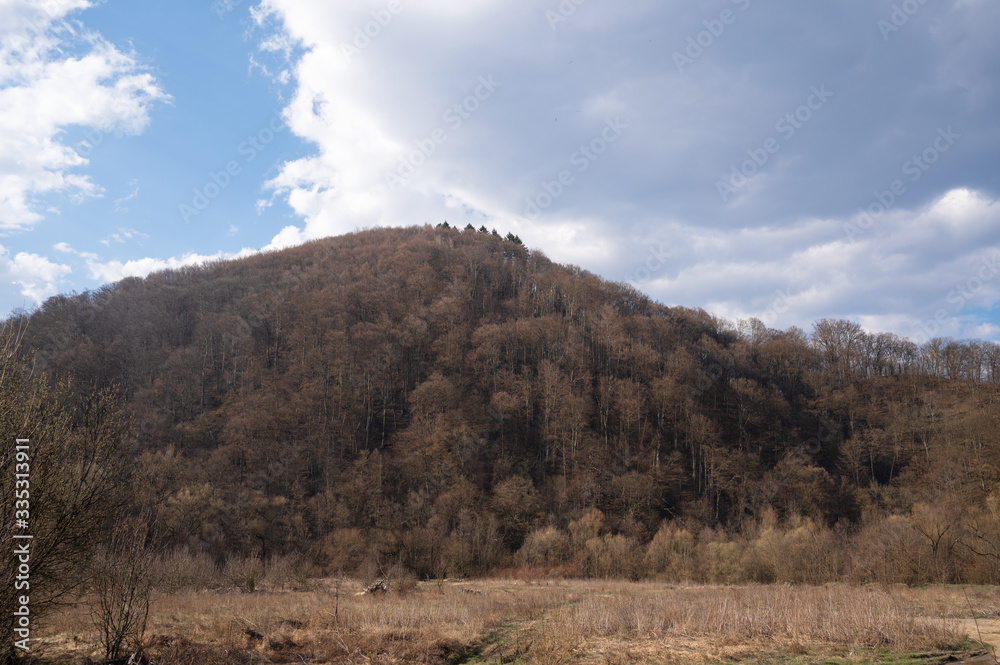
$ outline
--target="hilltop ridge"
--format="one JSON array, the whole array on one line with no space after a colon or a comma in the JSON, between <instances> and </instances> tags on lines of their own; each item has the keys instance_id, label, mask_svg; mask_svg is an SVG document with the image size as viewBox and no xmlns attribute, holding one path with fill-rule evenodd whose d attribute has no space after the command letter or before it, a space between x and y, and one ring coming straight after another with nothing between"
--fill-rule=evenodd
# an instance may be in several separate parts
<instances>
[{"instance_id":1,"label":"hilltop ridge","mask_svg":"<svg viewBox=\"0 0 1000 665\"><path fill-rule=\"evenodd\" d=\"M984 506L1000 487L1000 437L996 423L1000 354L996 345L935 340L922 347L893 335L870 335L851 322L820 320L812 332L767 330L758 320L733 325L695 309L662 306L633 288L547 259L543 253L491 233L425 226L364 231L241 259L127 279L92 293L51 298L30 317L26 341L40 370L72 378L79 389L116 385L136 422L139 501L156 511L162 547L184 547L214 555L303 552L328 565L355 566L372 557L397 558L420 575L481 570L518 561L558 565L580 560L561 550L531 555L546 532L559 544L589 530L644 548L664 525L750 535L769 523L859 533L866 524L927 509L938 519L966 519L962 506ZM948 580L980 560L971 554L927 573Z\"/></svg>"}]
</instances>

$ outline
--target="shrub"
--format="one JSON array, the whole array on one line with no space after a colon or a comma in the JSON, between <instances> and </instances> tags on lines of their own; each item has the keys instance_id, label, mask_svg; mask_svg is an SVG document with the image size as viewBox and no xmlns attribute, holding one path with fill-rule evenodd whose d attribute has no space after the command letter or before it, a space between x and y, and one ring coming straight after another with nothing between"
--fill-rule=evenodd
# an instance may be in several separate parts
<instances>
[{"instance_id":1,"label":"shrub","mask_svg":"<svg viewBox=\"0 0 1000 665\"><path fill-rule=\"evenodd\" d=\"M709 583L732 583L737 581L742 552L742 548L738 543L730 541L724 534L720 535L707 529L708 535L698 547L699 554L697 572L699 581Z\"/></svg>"},{"instance_id":2,"label":"shrub","mask_svg":"<svg viewBox=\"0 0 1000 665\"><path fill-rule=\"evenodd\" d=\"M892 584L897 583L916 584L926 579L926 572L920 569L917 553L921 547L921 538L914 528L909 517L893 515L885 519L873 521L864 527L854 538L852 569L852 576L856 582Z\"/></svg>"},{"instance_id":3,"label":"shrub","mask_svg":"<svg viewBox=\"0 0 1000 665\"><path fill-rule=\"evenodd\" d=\"M221 587L222 583L212 557L205 553L192 553L185 547L158 556L151 564L153 581L156 588L168 593L172 593L187 589L209 589Z\"/></svg>"},{"instance_id":4,"label":"shrub","mask_svg":"<svg viewBox=\"0 0 1000 665\"><path fill-rule=\"evenodd\" d=\"M325 568L329 572L343 572L352 573L358 571L367 557L368 544L365 538L358 529L353 528L347 529L337 529L327 537L321 549L320 555Z\"/></svg>"},{"instance_id":5,"label":"shrub","mask_svg":"<svg viewBox=\"0 0 1000 665\"><path fill-rule=\"evenodd\" d=\"M242 556L235 556L228 559L223 570L223 577L233 586L246 593L253 593L262 581L265 569L263 561L257 556L246 557Z\"/></svg>"},{"instance_id":6,"label":"shrub","mask_svg":"<svg viewBox=\"0 0 1000 665\"><path fill-rule=\"evenodd\" d=\"M694 537L687 529L681 528L672 523L665 523L660 529L648 545L643 562L646 573L654 577L676 581L693 579L695 575L696 555L696 542Z\"/></svg>"},{"instance_id":7,"label":"shrub","mask_svg":"<svg viewBox=\"0 0 1000 665\"><path fill-rule=\"evenodd\" d=\"M562 531L553 527L543 527L530 534L525 540L524 544L519 551L517 558L522 565L535 566L556 566L566 563L570 558L570 538Z\"/></svg>"},{"instance_id":8,"label":"shrub","mask_svg":"<svg viewBox=\"0 0 1000 665\"><path fill-rule=\"evenodd\" d=\"M151 565L152 555L146 546L147 519L131 518L114 528L109 542L97 548L92 560L91 580L96 601L91 610L91 615L107 659L117 659L129 650L140 649L148 618L152 586Z\"/></svg>"},{"instance_id":9,"label":"shrub","mask_svg":"<svg viewBox=\"0 0 1000 665\"><path fill-rule=\"evenodd\" d=\"M637 579L640 569L639 550L634 540L621 534L605 534L604 536L591 538L584 545L582 557L582 571L585 576L603 578Z\"/></svg>"},{"instance_id":10,"label":"shrub","mask_svg":"<svg viewBox=\"0 0 1000 665\"><path fill-rule=\"evenodd\" d=\"M294 554L274 557L267 563L264 575L264 580L270 589L303 588L309 579L309 572L311 568L311 562L303 556Z\"/></svg>"}]
</instances>

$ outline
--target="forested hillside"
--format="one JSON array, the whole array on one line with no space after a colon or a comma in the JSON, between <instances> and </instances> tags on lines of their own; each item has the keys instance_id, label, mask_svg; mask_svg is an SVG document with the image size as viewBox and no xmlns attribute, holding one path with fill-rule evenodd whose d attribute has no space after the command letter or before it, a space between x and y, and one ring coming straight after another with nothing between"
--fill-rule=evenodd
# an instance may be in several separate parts
<instances>
[{"instance_id":1,"label":"forested hillside","mask_svg":"<svg viewBox=\"0 0 1000 665\"><path fill-rule=\"evenodd\" d=\"M124 280L93 293L52 298L31 315L24 341L38 371L70 380L77 395L114 385L135 420L136 508L154 513L158 547L213 557L299 555L326 571L398 564L422 576L470 574L512 566L558 566L563 572L596 575L658 575L711 579L817 579L848 576L911 582L931 579L1000 581L1000 346L938 339L921 346L889 334L870 335L851 322L822 320L811 331L766 329L759 321L730 323L696 310L660 306L627 285L612 283L574 267L558 265L513 240L471 230L416 227L365 231L254 257Z\"/></svg>"}]
</instances>

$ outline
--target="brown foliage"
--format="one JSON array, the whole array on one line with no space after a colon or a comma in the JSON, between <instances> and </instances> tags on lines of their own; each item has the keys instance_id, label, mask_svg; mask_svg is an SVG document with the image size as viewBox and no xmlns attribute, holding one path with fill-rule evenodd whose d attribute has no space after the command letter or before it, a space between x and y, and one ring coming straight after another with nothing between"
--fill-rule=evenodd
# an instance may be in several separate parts
<instances>
[{"instance_id":1,"label":"brown foliage","mask_svg":"<svg viewBox=\"0 0 1000 665\"><path fill-rule=\"evenodd\" d=\"M892 335L869 333L852 321L820 320L811 332L769 330L758 320L728 323L698 310L661 306L629 287L547 259L542 253L496 235L446 228L415 227L364 231L241 260L129 279L92 293L52 298L30 317L24 345L53 384L69 374L84 386L118 386L139 426L137 504L156 510L158 548L208 556L218 567L236 556L266 563L283 554L306 555L328 570L356 570L400 562L421 577L484 572L494 567L571 561L588 575L634 576L640 571L705 579L890 579L913 582L992 578L1000 546L988 498L1000 490L1000 345L937 339L920 346ZM655 535L662 521L677 520L696 542L692 557L675 562L677 542ZM541 545L541 526L569 538L569 551ZM758 527L769 509L778 520L766 542ZM834 557L810 557L824 542L838 550ZM802 560L780 562L768 553L780 550ZM891 572L879 558L888 553L898 556Z\"/></svg>"}]
</instances>

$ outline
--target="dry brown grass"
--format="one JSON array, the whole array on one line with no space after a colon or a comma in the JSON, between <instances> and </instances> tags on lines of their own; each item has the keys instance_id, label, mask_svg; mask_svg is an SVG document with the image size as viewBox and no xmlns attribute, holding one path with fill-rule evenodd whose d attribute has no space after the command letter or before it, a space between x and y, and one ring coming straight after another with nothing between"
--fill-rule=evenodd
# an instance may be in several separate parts
<instances>
[{"instance_id":1,"label":"dry brown grass","mask_svg":"<svg viewBox=\"0 0 1000 665\"><path fill-rule=\"evenodd\" d=\"M962 641L946 625L919 617L904 598L888 590L871 587L781 587L775 586L667 588L637 584L624 586L602 595L588 595L565 617L565 622L589 634L606 635L700 636L732 642L773 639L847 646L886 647L901 649L941 648Z\"/></svg>"},{"instance_id":2,"label":"dry brown grass","mask_svg":"<svg viewBox=\"0 0 1000 665\"><path fill-rule=\"evenodd\" d=\"M333 584L313 591L246 594L242 593L182 592L154 600L147 635L150 652L158 655L157 663L242 663L253 653L277 663L436 662L455 654L480 648L480 641L510 622L534 622L550 609L568 602L572 594L568 589L497 583L422 585L418 591L406 594L354 595L361 584L352 583L336 592ZM82 647L95 641L84 610L79 609L58 614L48 625L47 652L55 656L84 651L91 657L96 653ZM263 641L247 636L246 628L264 636Z\"/></svg>"},{"instance_id":3,"label":"dry brown grass","mask_svg":"<svg viewBox=\"0 0 1000 665\"><path fill-rule=\"evenodd\" d=\"M893 587L893 593L904 599L918 612L923 615L953 618L970 617L970 610L982 618L1000 618L1000 587L974 586L966 587L950 586L910 587Z\"/></svg>"},{"instance_id":4,"label":"dry brown grass","mask_svg":"<svg viewBox=\"0 0 1000 665\"><path fill-rule=\"evenodd\" d=\"M944 650L963 642L967 632L957 619L965 615L954 590L859 587L687 586L626 582L485 580L473 582L425 583L411 593L355 597L359 584L342 586L338 596L332 583L311 591L243 594L187 591L155 600L148 634L149 650L159 665L225 665L254 662L291 663L482 663L519 662L545 664L591 663L740 661L800 654ZM92 641L81 609L61 615L49 625L48 654L81 653ZM1000 589L969 592L978 613L997 607ZM247 637L246 628L264 635L263 641Z\"/></svg>"},{"instance_id":5,"label":"dry brown grass","mask_svg":"<svg viewBox=\"0 0 1000 665\"><path fill-rule=\"evenodd\" d=\"M666 587L650 584L609 585L603 592L590 594L553 621L551 629L572 643L576 635L576 652L598 652L625 661L647 658L653 653L688 660L695 656L738 661L768 653L795 654L818 650L839 651L888 649L894 651L939 651L957 648L965 639L953 623L923 617L914 612L906 598L889 590L876 588L747 586L739 587Z\"/></svg>"}]
</instances>

